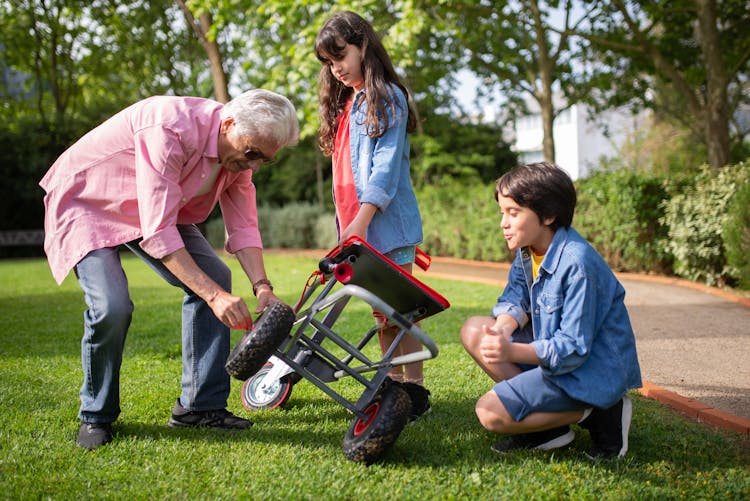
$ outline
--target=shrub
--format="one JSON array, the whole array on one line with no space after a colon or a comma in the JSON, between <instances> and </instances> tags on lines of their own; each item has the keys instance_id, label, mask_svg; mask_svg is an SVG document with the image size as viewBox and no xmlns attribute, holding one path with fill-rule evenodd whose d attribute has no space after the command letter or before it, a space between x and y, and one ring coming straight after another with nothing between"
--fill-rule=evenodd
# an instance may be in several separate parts
<instances>
[{"instance_id":1,"label":"shrub","mask_svg":"<svg viewBox=\"0 0 750 501\"><path fill-rule=\"evenodd\" d=\"M651 175L621 169L610 172L599 172L586 179L577 182L578 202L573 225L597 250L613 269L621 271L644 271L667 272L670 268L670 258L662 242L668 230L659 222L664 213L662 202L667 196L662 180Z\"/></svg>"},{"instance_id":2,"label":"shrub","mask_svg":"<svg viewBox=\"0 0 750 501\"><path fill-rule=\"evenodd\" d=\"M316 248L329 249L336 245L337 239L335 224L335 216L321 208L317 204L305 203L292 203L280 208L275 208L264 206L258 208L259 225L264 247L269 248ZM223 248L225 240L225 227L220 212L205 224L204 231L207 239L213 248L218 249Z\"/></svg>"},{"instance_id":3,"label":"shrub","mask_svg":"<svg viewBox=\"0 0 750 501\"><path fill-rule=\"evenodd\" d=\"M265 247L290 248L313 248L317 247L315 226L318 219L326 211L318 205L312 203L294 202L279 208L259 207L259 224Z\"/></svg>"},{"instance_id":4,"label":"shrub","mask_svg":"<svg viewBox=\"0 0 750 501\"><path fill-rule=\"evenodd\" d=\"M319 216L315 222L314 226L315 236L315 247L321 249L331 249L338 243L338 234L336 228L335 213L324 213Z\"/></svg>"},{"instance_id":5,"label":"shrub","mask_svg":"<svg viewBox=\"0 0 750 501\"><path fill-rule=\"evenodd\" d=\"M661 221L669 227L666 247L674 256L674 272L683 278L712 285L724 285L733 281L725 255L724 232L729 220L729 208L733 197L740 187L750 182L750 163L746 162L740 164L727 166L718 170L703 166L694 183L683 192L675 195L665 203L665 214Z\"/></svg>"},{"instance_id":6,"label":"shrub","mask_svg":"<svg viewBox=\"0 0 750 501\"><path fill-rule=\"evenodd\" d=\"M424 229L424 243L420 246L429 254L437 256L449 256L470 259L492 261L506 261L511 258L500 229L500 213L494 198L494 184L477 183L469 185L451 184L443 186L425 186L417 192Z\"/></svg>"},{"instance_id":7,"label":"shrub","mask_svg":"<svg viewBox=\"0 0 750 501\"><path fill-rule=\"evenodd\" d=\"M225 241L226 235L223 219L220 214L217 216L213 217L206 222L203 228L205 236L212 248L217 249L223 249Z\"/></svg>"},{"instance_id":8,"label":"shrub","mask_svg":"<svg viewBox=\"0 0 750 501\"><path fill-rule=\"evenodd\" d=\"M737 281L737 286L750 291L750 183L744 183L736 192L729 206L728 216L723 227L724 233L724 246L727 262L727 273Z\"/></svg>"}]
</instances>

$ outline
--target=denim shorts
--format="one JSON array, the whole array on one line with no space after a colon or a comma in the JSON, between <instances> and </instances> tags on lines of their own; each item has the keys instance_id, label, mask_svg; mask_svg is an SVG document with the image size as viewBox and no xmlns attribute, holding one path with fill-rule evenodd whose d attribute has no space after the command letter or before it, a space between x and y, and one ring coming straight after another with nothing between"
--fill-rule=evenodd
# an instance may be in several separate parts
<instances>
[{"instance_id":1,"label":"denim shorts","mask_svg":"<svg viewBox=\"0 0 750 501\"><path fill-rule=\"evenodd\" d=\"M557 412L581 410L591 407L591 405L571 398L546 375L540 367L535 366L511 378L497 383L493 388L506 410L515 421L520 421L530 414L536 412Z\"/></svg>"},{"instance_id":2,"label":"denim shorts","mask_svg":"<svg viewBox=\"0 0 750 501\"><path fill-rule=\"evenodd\" d=\"M413 263L415 262L415 257L416 253L415 246L404 246L392 250L385 254L385 256L395 263L401 266Z\"/></svg>"}]
</instances>

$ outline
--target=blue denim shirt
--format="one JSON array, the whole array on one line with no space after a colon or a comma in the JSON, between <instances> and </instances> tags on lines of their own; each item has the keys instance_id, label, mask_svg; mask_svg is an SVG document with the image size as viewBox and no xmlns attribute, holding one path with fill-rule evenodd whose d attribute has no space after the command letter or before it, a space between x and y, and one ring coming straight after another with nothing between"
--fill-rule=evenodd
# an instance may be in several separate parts
<instances>
[{"instance_id":1,"label":"blue denim shirt","mask_svg":"<svg viewBox=\"0 0 750 501\"><path fill-rule=\"evenodd\" d=\"M537 278L532 282L531 257L528 249L519 250L510 269L508 283L492 311L492 315L508 314L517 320L522 329L514 335L514 341L531 342L540 361L543 372L572 398L603 408L613 406L628 390L642 386L634 335L624 301L625 291L609 267L593 247L572 228L558 228L540 267ZM528 331L529 320L534 339L523 339L523 333Z\"/></svg>"},{"instance_id":2,"label":"blue denim shirt","mask_svg":"<svg viewBox=\"0 0 750 501\"><path fill-rule=\"evenodd\" d=\"M422 224L416 198L411 184L409 155L410 147L406 131L408 112L407 103L404 95L398 87L391 85L392 94L397 103L394 116L388 108L389 127L380 138L368 138L365 122L367 107L364 89L355 95L350 122L350 138L351 162L359 203L370 203L379 208L367 229L366 241L384 254L399 247L418 245L422 240Z\"/></svg>"}]
</instances>

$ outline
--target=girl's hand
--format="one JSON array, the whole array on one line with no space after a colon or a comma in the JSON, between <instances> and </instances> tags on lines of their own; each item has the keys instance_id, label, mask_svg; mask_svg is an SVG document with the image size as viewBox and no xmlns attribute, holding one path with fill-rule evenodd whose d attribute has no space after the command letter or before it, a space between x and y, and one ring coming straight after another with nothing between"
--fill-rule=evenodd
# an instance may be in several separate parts
<instances>
[{"instance_id":1,"label":"girl's hand","mask_svg":"<svg viewBox=\"0 0 750 501\"><path fill-rule=\"evenodd\" d=\"M368 227L377 210L377 207L369 203L361 204L358 212L354 219L344 230L341 235L339 244L345 242L349 237L356 236L365 241Z\"/></svg>"},{"instance_id":2,"label":"girl's hand","mask_svg":"<svg viewBox=\"0 0 750 501\"><path fill-rule=\"evenodd\" d=\"M341 234L339 243L341 244L350 238L356 236L363 240L366 240L366 234L367 224L363 227L357 223L356 218Z\"/></svg>"}]
</instances>

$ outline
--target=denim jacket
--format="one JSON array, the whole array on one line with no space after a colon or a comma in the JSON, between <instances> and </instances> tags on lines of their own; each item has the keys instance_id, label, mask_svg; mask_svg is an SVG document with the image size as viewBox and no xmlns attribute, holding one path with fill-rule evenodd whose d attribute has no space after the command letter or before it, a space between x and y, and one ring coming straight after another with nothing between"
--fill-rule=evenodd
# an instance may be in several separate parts
<instances>
[{"instance_id":1,"label":"denim jacket","mask_svg":"<svg viewBox=\"0 0 750 501\"><path fill-rule=\"evenodd\" d=\"M406 131L408 111L405 96L397 86L391 85L392 95L396 101L395 117L387 107L389 127L380 138L369 138L365 121L367 106L364 89L355 95L350 122L350 137L351 163L359 202L374 204L378 209L367 230L366 240L380 252L385 253L400 247L418 245L422 240L422 224L416 198L411 184L409 155L410 147Z\"/></svg>"},{"instance_id":2,"label":"denim jacket","mask_svg":"<svg viewBox=\"0 0 750 501\"><path fill-rule=\"evenodd\" d=\"M630 389L642 386L634 335L624 302L625 290L596 250L572 228L558 228L540 267L537 278L532 282L531 254L527 248L519 250L510 269L508 283L492 311L492 315L508 314L517 320L522 329L513 336L517 342L530 321L534 339L526 339L534 348L545 374L572 398L603 408L612 406Z\"/></svg>"}]
</instances>

